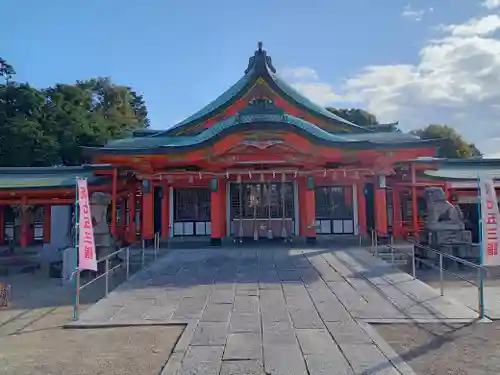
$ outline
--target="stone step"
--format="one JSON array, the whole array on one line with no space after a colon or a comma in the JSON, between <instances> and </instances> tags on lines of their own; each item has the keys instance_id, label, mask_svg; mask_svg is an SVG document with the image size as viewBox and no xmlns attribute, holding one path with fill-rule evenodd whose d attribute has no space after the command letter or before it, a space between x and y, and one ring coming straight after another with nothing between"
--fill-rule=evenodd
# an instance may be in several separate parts
<instances>
[{"instance_id":1,"label":"stone step","mask_svg":"<svg viewBox=\"0 0 500 375\"><path fill-rule=\"evenodd\" d=\"M405 265L409 264L410 261L408 257L403 254L394 253L394 264L401 265ZM391 253L379 253L378 256L381 259L389 263L392 263L393 258Z\"/></svg>"}]
</instances>

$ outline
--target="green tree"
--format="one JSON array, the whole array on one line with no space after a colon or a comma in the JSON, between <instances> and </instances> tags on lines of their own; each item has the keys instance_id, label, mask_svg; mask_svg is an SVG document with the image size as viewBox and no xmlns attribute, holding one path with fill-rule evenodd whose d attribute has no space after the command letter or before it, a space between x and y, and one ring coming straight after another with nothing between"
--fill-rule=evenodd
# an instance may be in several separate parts
<instances>
[{"instance_id":1,"label":"green tree","mask_svg":"<svg viewBox=\"0 0 500 375\"><path fill-rule=\"evenodd\" d=\"M9 81L15 74L15 71L12 65L8 64L5 59L4 59L0 57L0 77L4 78L5 81Z\"/></svg>"},{"instance_id":2,"label":"green tree","mask_svg":"<svg viewBox=\"0 0 500 375\"><path fill-rule=\"evenodd\" d=\"M417 135L423 139L442 139L442 143L438 151L438 157L447 158L459 158L482 157L482 155L478 148L472 143L470 143L463 138L456 130L449 126L436 124L431 124L425 128L411 132L416 135Z\"/></svg>"},{"instance_id":3,"label":"green tree","mask_svg":"<svg viewBox=\"0 0 500 375\"><path fill-rule=\"evenodd\" d=\"M0 86L0 166L40 166L58 163L58 144L54 136L45 130L43 120L43 108L45 100L43 93L27 84L8 83Z\"/></svg>"},{"instance_id":4,"label":"green tree","mask_svg":"<svg viewBox=\"0 0 500 375\"><path fill-rule=\"evenodd\" d=\"M100 146L109 140L122 137L134 130L148 127L147 109L142 96L134 92L131 88L114 84L109 78L96 78L69 84L58 84L42 90L35 89L28 84L20 84L8 81L0 87L0 151L0 166L35 166L63 164L68 165L77 165L87 162L82 152L82 146Z\"/></svg>"},{"instance_id":5,"label":"green tree","mask_svg":"<svg viewBox=\"0 0 500 375\"><path fill-rule=\"evenodd\" d=\"M341 108L334 108L330 107L326 109L338 116L357 125L362 126L378 125L379 123L375 115L362 109L353 108L349 109Z\"/></svg>"}]
</instances>

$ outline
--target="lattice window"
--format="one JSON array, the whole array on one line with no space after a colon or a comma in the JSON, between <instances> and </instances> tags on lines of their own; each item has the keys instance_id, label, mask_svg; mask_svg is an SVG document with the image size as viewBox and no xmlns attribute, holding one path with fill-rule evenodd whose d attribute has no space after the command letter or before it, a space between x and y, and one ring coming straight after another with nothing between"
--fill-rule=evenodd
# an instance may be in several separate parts
<instances>
[{"instance_id":1,"label":"lattice window","mask_svg":"<svg viewBox=\"0 0 500 375\"><path fill-rule=\"evenodd\" d=\"M250 219L283 218L283 202L285 209L285 218L293 218L294 214L294 200L293 183L289 182L283 183L279 182L265 183L234 183L230 185L230 194L231 216L234 220L239 218Z\"/></svg>"},{"instance_id":2,"label":"lattice window","mask_svg":"<svg viewBox=\"0 0 500 375\"><path fill-rule=\"evenodd\" d=\"M316 214L316 218L341 219L351 219L353 216L353 209L352 204L353 200L352 193L352 186L323 186L315 188Z\"/></svg>"},{"instance_id":3,"label":"lattice window","mask_svg":"<svg viewBox=\"0 0 500 375\"><path fill-rule=\"evenodd\" d=\"M187 188L183 189L174 189L174 221L210 221L210 190L207 188Z\"/></svg>"}]
</instances>

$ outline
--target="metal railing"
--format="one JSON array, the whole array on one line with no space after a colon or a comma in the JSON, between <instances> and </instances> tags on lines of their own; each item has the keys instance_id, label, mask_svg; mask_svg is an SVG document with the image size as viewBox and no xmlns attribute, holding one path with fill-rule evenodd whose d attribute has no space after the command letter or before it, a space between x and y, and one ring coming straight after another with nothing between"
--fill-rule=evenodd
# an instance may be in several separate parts
<instances>
[{"instance_id":1,"label":"metal railing","mask_svg":"<svg viewBox=\"0 0 500 375\"><path fill-rule=\"evenodd\" d=\"M74 275L75 279L75 294L73 318L75 321L79 319L80 311L80 297L81 291L99 280L104 279L104 297L108 296L110 289L110 276L120 269L125 269L125 281L129 279L131 275L132 254L133 255L140 253L140 266L137 271L143 270L148 263L146 251L147 249L145 240L142 240L142 246L139 248L135 248L130 246L124 247L105 256L97 261L98 266L104 262L104 271L83 284L82 283L81 270L76 270ZM160 233L155 233L153 241L152 251L153 253L152 261L156 261L159 255L160 245ZM119 260L118 264L112 265L112 259L117 259Z\"/></svg>"},{"instance_id":2,"label":"metal railing","mask_svg":"<svg viewBox=\"0 0 500 375\"><path fill-rule=\"evenodd\" d=\"M391 263L395 264L395 254L398 252L411 259L412 273L413 279L417 279L416 274L417 264L424 264L439 271L440 291L440 295L444 297L444 273L451 275L477 288L478 296L478 312L481 319L485 318L484 289L484 279L488 273L487 268L472 262L450 254L448 254L423 244L406 239L402 242L413 246L411 251L396 247L394 243L394 238L390 235L371 229L371 238L372 254L377 257L380 255L379 246L379 234L387 238L389 243L381 245L390 249L391 259ZM476 270L476 282L469 280L456 273L444 268L444 259L453 261ZM426 252L430 252L438 256L438 264L437 266L435 260L427 259L417 256L416 249L420 249Z\"/></svg>"}]
</instances>

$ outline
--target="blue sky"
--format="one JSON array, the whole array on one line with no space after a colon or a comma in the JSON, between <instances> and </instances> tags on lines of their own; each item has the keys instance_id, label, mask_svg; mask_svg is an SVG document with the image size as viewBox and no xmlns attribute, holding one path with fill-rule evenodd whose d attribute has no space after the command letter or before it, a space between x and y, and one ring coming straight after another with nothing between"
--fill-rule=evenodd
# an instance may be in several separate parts
<instances>
[{"instance_id":1,"label":"blue sky","mask_svg":"<svg viewBox=\"0 0 500 375\"><path fill-rule=\"evenodd\" d=\"M0 55L16 67L18 80L27 81L39 87L98 76L110 76L115 82L131 86L145 95L153 128L165 128L186 117L217 96L240 77L256 47L257 41L262 40L278 71L288 72L289 78L323 104L365 107L390 120L416 120L401 110L390 111L387 100L379 93L367 98L366 68L371 66L395 69L401 64L417 69L422 65L421 51L433 39L442 37L439 25L461 25L476 17L484 17L499 9L494 6L486 8L479 1L453 0L416 0L410 3L398 0L303 1L299 0L206 1L194 0L175 1L87 0L82 2L57 0L38 1L30 0L4 0L1 10L3 20L0 24ZM306 68L314 72L302 86L292 71L298 68ZM326 99L316 90L319 86L332 92ZM428 111L421 121L431 121L433 111ZM436 120L443 121L448 118L438 110ZM412 101L412 95L406 96L405 105ZM385 100L377 111L376 104ZM363 87L355 79L363 79ZM418 109L424 105L419 98Z\"/></svg>"}]
</instances>

